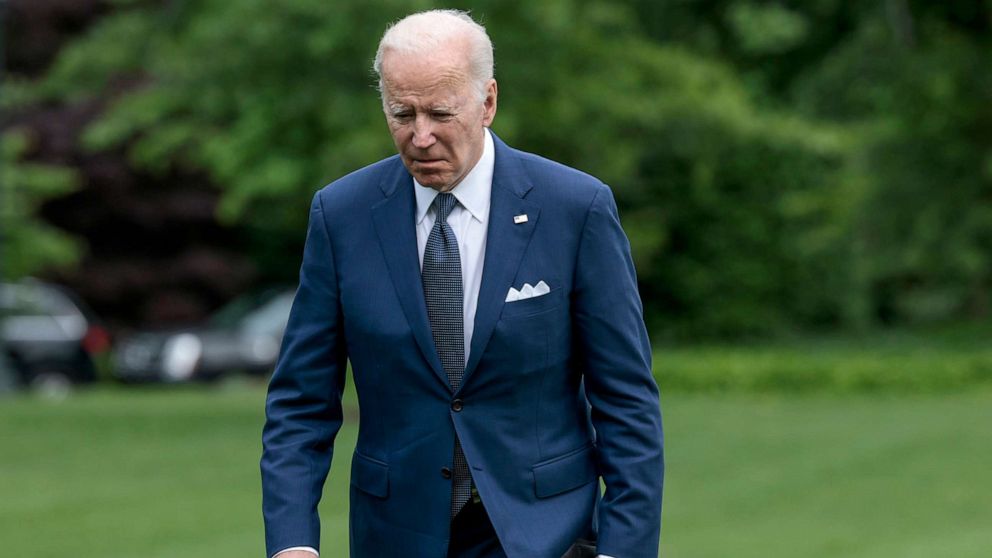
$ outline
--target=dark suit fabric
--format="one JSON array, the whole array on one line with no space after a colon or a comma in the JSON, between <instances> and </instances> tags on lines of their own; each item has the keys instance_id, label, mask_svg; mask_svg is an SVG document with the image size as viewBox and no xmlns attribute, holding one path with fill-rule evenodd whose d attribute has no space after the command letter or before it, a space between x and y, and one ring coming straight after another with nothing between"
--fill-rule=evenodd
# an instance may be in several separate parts
<instances>
[{"instance_id":1,"label":"dark suit fabric","mask_svg":"<svg viewBox=\"0 0 992 558\"><path fill-rule=\"evenodd\" d=\"M451 522L451 537L449 542L447 558L507 558L500 544L496 533L485 509L481 502L468 502Z\"/></svg>"},{"instance_id":2,"label":"dark suit fabric","mask_svg":"<svg viewBox=\"0 0 992 558\"><path fill-rule=\"evenodd\" d=\"M415 202L411 177L396 155L343 177L318 192L313 200L298 290L267 400L261 467L268 552L295 545L319 546L319 521L316 510L342 419L341 395L349 359L360 406L359 436L351 467L350 540L352 557L445 557L449 540L451 483L440 471L450 466L456 432L504 551L511 558L560 558L579 537L598 536L598 551L619 558L656 558L660 528L663 464L661 416L633 265L611 191L595 178L551 161L512 149L495 137L495 163L485 259L469 359L459 391L452 393L434 347L423 295L414 222ZM504 303L508 290L544 280L552 289L546 296ZM325 554L333 556L341 541L325 541ZM528 215L525 223L514 223L516 215ZM607 490L600 496L599 477Z\"/></svg>"}]
</instances>

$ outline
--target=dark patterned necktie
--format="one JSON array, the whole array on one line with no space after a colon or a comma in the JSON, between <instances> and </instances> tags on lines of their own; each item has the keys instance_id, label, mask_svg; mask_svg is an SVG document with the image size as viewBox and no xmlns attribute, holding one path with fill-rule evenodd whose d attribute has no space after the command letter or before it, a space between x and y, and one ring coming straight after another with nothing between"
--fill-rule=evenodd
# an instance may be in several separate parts
<instances>
[{"instance_id":1,"label":"dark patterned necktie","mask_svg":"<svg viewBox=\"0 0 992 558\"><path fill-rule=\"evenodd\" d=\"M435 197L436 219L428 238L423 259L422 280L429 321L439 357L453 392L458 390L462 381L465 364L463 297L463 287L459 252L456 238L446 219L457 202L453 194L441 193ZM451 517L455 515L471 497L471 478L468 465L456 434L453 461L453 491L451 505Z\"/></svg>"}]
</instances>

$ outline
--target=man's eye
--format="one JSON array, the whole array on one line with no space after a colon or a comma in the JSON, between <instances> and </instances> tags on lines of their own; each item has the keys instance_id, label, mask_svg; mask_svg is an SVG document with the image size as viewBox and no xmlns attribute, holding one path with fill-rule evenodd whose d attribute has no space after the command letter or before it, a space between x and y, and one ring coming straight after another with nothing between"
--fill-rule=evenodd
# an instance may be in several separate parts
<instances>
[{"instance_id":1,"label":"man's eye","mask_svg":"<svg viewBox=\"0 0 992 558\"><path fill-rule=\"evenodd\" d=\"M404 121L408 120L412 118L412 113L403 112L401 113L395 113L393 114L393 118L400 121Z\"/></svg>"},{"instance_id":2,"label":"man's eye","mask_svg":"<svg viewBox=\"0 0 992 558\"><path fill-rule=\"evenodd\" d=\"M433 118L440 121L445 121L451 119L453 115L447 112L433 112L432 115Z\"/></svg>"}]
</instances>

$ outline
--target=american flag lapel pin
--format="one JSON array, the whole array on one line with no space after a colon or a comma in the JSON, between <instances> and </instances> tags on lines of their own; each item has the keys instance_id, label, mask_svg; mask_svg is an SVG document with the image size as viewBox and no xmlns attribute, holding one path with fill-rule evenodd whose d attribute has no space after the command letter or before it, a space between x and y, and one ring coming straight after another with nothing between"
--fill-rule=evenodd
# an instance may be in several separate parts
<instances>
[{"instance_id":1,"label":"american flag lapel pin","mask_svg":"<svg viewBox=\"0 0 992 558\"><path fill-rule=\"evenodd\" d=\"M525 213L520 215L516 215L513 219L515 224L520 224L525 223L528 221L528 217Z\"/></svg>"}]
</instances>

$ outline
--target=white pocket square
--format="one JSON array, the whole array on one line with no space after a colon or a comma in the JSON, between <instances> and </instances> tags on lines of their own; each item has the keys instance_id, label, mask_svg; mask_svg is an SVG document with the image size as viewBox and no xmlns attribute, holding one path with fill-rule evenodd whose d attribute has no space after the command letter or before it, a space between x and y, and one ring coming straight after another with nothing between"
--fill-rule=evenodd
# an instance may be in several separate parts
<instances>
[{"instance_id":1,"label":"white pocket square","mask_svg":"<svg viewBox=\"0 0 992 558\"><path fill-rule=\"evenodd\" d=\"M529 283L525 283L519 291L511 286L506 297L505 302L512 302L545 295L550 292L550 287L542 280L532 287Z\"/></svg>"}]
</instances>

